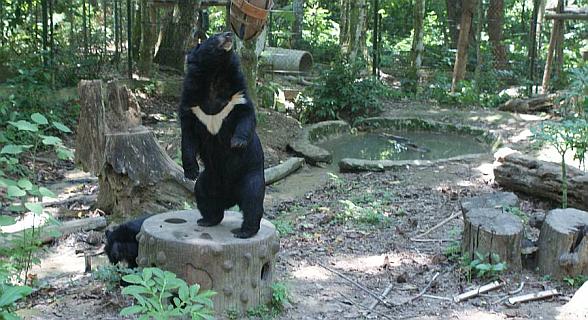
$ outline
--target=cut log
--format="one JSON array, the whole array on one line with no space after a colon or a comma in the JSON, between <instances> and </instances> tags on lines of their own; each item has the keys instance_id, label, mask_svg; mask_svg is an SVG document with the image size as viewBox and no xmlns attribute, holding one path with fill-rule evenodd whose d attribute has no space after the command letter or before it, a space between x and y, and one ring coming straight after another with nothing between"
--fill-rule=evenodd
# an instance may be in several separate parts
<instances>
[{"instance_id":1,"label":"cut log","mask_svg":"<svg viewBox=\"0 0 588 320\"><path fill-rule=\"evenodd\" d=\"M313 65L313 56L307 51L289 49L270 47L266 47L262 54L263 59L269 64L271 65L274 70L301 72L309 72Z\"/></svg>"},{"instance_id":2,"label":"cut log","mask_svg":"<svg viewBox=\"0 0 588 320\"><path fill-rule=\"evenodd\" d=\"M539 197L555 201L561 203L562 190L561 171L561 165L557 163L542 161L521 154L516 153L503 156L499 156L497 160L499 164L494 169L495 181L505 189L523 193L535 197ZM568 185L568 206L580 209L588 210L588 175L577 169L569 166L567 167Z\"/></svg>"},{"instance_id":3,"label":"cut log","mask_svg":"<svg viewBox=\"0 0 588 320\"><path fill-rule=\"evenodd\" d=\"M165 152L159 145L153 133L148 128L141 126L140 109L132 93L125 87L113 82L104 85L102 81L83 81L78 85L81 106L76 145L76 162L82 165L83 169L99 177L99 192L96 205L105 212L120 214L126 216L145 213L155 213L184 207L184 203L193 201L192 191L194 183L185 179L182 170Z\"/></svg>"},{"instance_id":4,"label":"cut log","mask_svg":"<svg viewBox=\"0 0 588 320\"><path fill-rule=\"evenodd\" d=\"M539 238L538 244L539 248L538 255L538 267L541 274L550 275L557 279L561 279L566 276L588 275L588 212L575 209L556 209L549 212L543 224Z\"/></svg>"},{"instance_id":5,"label":"cut log","mask_svg":"<svg viewBox=\"0 0 588 320\"><path fill-rule=\"evenodd\" d=\"M273 167L268 168L264 170L265 184L269 185L282 179L299 169L304 163L304 158L293 157L280 164Z\"/></svg>"},{"instance_id":6,"label":"cut log","mask_svg":"<svg viewBox=\"0 0 588 320\"><path fill-rule=\"evenodd\" d=\"M142 229L138 236L139 246L138 264L143 267L156 266L173 272L190 284L198 283L203 290L210 289L218 293L213 297L214 307L219 315L231 310L244 312L253 307L270 302L272 295L271 287L276 255L279 250L279 242L274 225L262 218L260 230L254 237L246 239L236 239L230 231L241 226L242 219L239 213L227 211L221 224L213 227L200 227L195 222L202 216L195 210L162 213L149 218L143 224Z\"/></svg>"},{"instance_id":7,"label":"cut log","mask_svg":"<svg viewBox=\"0 0 588 320\"><path fill-rule=\"evenodd\" d=\"M514 270L520 270L522 266L521 255L521 244L523 232L523 226L520 219L508 213L503 213L502 209L486 208L473 208L463 214L464 218L464 230L462 240L462 252L467 255L472 259L476 258L476 252L486 255L494 253L498 254L500 258L500 262L506 262L509 269ZM496 263L499 261L490 261L490 263Z\"/></svg>"},{"instance_id":8,"label":"cut log","mask_svg":"<svg viewBox=\"0 0 588 320\"><path fill-rule=\"evenodd\" d=\"M463 199L460 203L461 209L464 215L471 210L477 208L486 208L503 209L507 209L513 207L518 208L520 204L520 200L514 193L510 192L496 192L475 197Z\"/></svg>"},{"instance_id":9,"label":"cut log","mask_svg":"<svg viewBox=\"0 0 588 320\"><path fill-rule=\"evenodd\" d=\"M544 95L523 99L517 98L511 99L499 106L499 110L504 111L525 113L526 112L538 112L547 111L553 108L554 104L555 94L551 94L549 95Z\"/></svg>"}]
</instances>

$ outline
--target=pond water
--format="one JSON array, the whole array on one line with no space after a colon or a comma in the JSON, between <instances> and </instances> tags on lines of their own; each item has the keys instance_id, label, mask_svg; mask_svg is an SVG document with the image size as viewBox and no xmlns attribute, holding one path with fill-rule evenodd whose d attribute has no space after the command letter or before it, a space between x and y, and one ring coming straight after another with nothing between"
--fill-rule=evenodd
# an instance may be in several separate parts
<instances>
[{"instance_id":1,"label":"pond water","mask_svg":"<svg viewBox=\"0 0 588 320\"><path fill-rule=\"evenodd\" d=\"M442 132L416 131L388 131L384 132L377 132L361 133L354 135L345 135L328 140L317 145L327 150L333 155L333 163L337 163L343 158L354 158L372 160L432 160L449 158L469 154L487 153L491 151L491 147L480 139L473 136Z\"/></svg>"}]
</instances>

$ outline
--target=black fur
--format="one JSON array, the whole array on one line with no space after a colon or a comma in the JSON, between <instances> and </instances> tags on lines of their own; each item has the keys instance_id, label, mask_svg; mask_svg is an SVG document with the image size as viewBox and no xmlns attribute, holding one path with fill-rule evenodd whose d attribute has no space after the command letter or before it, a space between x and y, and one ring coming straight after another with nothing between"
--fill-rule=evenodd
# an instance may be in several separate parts
<instances>
[{"instance_id":1,"label":"black fur","mask_svg":"<svg viewBox=\"0 0 588 320\"><path fill-rule=\"evenodd\" d=\"M224 216L224 210L238 204L244 215L244 220L240 229L232 230L236 238L250 238L258 232L263 212L263 202L265 191L265 185L263 168L264 160L261 144L255 131L256 121L253 103L247 94L246 82L240 68L238 57L233 49L228 51L223 46L232 43L232 33L222 33L211 37L188 53L187 68L179 110L182 138L181 146L183 167L185 176L190 179L198 179L195 188L195 194L198 208L204 218L197 220L200 226L213 226L219 224ZM247 103L236 105L224 121L219 132L215 135L210 133L202 122L194 114L190 108L198 106L207 115L219 114L236 93L243 93ZM203 162L205 170L199 174L198 155Z\"/></svg>"},{"instance_id":2,"label":"black fur","mask_svg":"<svg viewBox=\"0 0 588 320\"><path fill-rule=\"evenodd\" d=\"M138 267L136 260L138 253L138 242L136 238L137 234L140 232L143 222L151 215L147 215L124 223L113 229L112 231L106 229L106 244L104 249L111 263L116 264L119 262L126 262L129 268L134 268Z\"/></svg>"}]
</instances>

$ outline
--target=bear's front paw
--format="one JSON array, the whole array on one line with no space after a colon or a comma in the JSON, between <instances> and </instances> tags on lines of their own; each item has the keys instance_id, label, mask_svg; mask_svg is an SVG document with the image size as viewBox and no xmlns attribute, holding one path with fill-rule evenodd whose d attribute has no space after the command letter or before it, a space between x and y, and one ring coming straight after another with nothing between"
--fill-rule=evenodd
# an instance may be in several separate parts
<instances>
[{"instance_id":1,"label":"bear's front paw","mask_svg":"<svg viewBox=\"0 0 588 320\"><path fill-rule=\"evenodd\" d=\"M242 149L246 147L247 145L247 140L240 138L236 137L232 137L231 140L231 148L236 149Z\"/></svg>"},{"instance_id":2,"label":"bear's front paw","mask_svg":"<svg viewBox=\"0 0 588 320\"><path fill-rule=\"evenodd\" d=\"M184 168L184 174L185 178L192 180L196 180L198 178L199 174L199 168L197 167L186 167L188 168Z\"/></svg>"},{"instance_id":3,"label":"bear's front paw","mask_svg":"<svg viewBox=\"0 0 588 320\"><path fill-rule=\"evenodd\" d=\"M209 227L219 225L222 220L222 218L218 220L212 221L214 220L210 220L203 218L197 220L197 224L200 226L205 227Z\"/></svg>"},{"instance_id":4,"label":"bear's front paw","mask_svg":"<svg viewBox=\"0 0 588 320\"><path fill-rule=\"evenodd\" d=\"M241 228L237 228L230 231L234 234L234 237L243 239L250 238L256 235L258 231L259 230L251 230L245 229L245 230Z\"/></svg>"}]
</instances>

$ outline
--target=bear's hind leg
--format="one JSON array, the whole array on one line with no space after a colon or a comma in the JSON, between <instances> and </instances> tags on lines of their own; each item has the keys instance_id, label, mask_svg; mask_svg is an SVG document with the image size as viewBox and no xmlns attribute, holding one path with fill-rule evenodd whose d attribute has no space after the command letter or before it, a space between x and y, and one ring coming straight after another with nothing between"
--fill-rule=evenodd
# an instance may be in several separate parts
<instances>
[{"instance_id":1,"label":"bear's hind leg","mask_svg":"<svg viewBox=\"0 0 588 320\"><path fill-rule=\"evenodd\" d=\"M249 238L254 236L259 230L261 221L264 211L263 204L265 189L265 183L263 175L263 172L251 172L244 177L237 193L239 195L238 204L243 213L243 222L240 229L231 230L235 237L240 238Z\"/></svg>"},{"instance_id":2,"label":"bear's hind leg","mask_svg":"<svg viewBox=\"0 0 588 320\"><path fill-rule=\"evenodd\" d=\"M197 220L197 225L206 227L218 225L224 218L225 201L215 193L213 186L211 189L211 184L206 181L211 179L205 170L198 179L195 186L195 193L198 210L201 212L202 218Z\"/></svg>"}]
</instances>

